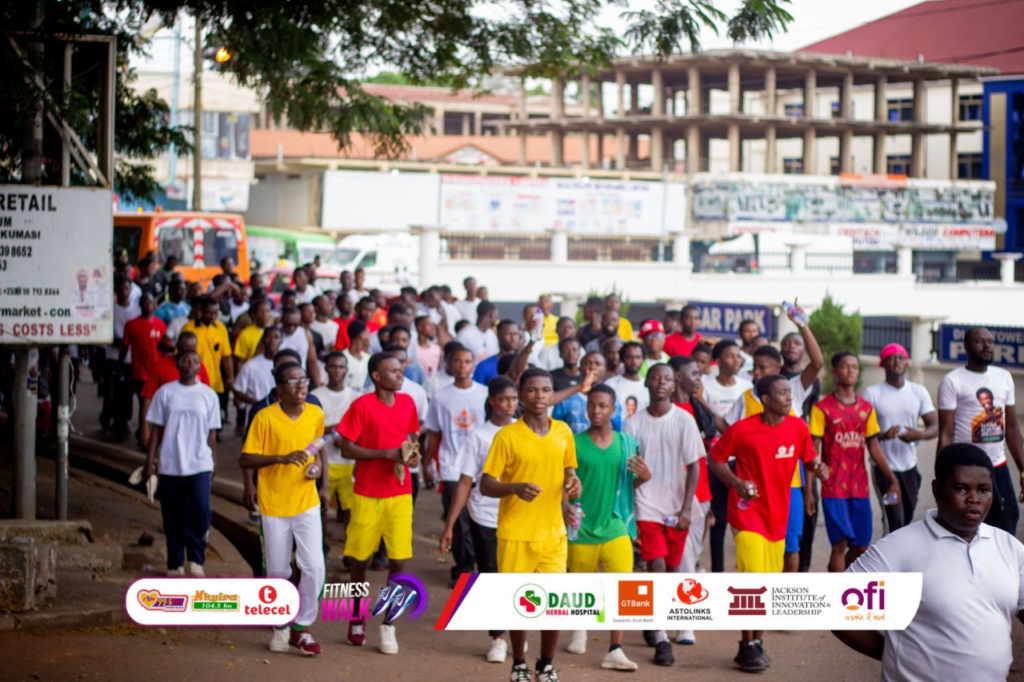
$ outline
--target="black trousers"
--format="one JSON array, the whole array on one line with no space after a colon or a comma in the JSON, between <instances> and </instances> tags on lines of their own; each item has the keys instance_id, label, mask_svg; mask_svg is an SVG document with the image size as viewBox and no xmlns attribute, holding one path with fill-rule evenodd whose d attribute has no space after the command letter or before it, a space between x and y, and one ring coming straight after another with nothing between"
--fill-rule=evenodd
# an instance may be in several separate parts
<instances>
[{"instance_id":1,"label":"black trousers","mask_svg":"<svg viewBox=\"0 0 1024 682\"><path fill-rule=\"evenodd\" d=\"M102 405L100 421L104 428L111 428L111 424L114 431L126 432L133 413L133 387L131 379L131 363L122 363L115 359L105 359L102 388Z\"/></svg>"},{"instance_id":2,"label":"black trousers","mask_svg":"<svg viewBox=\"0 0 1024 682\"><path fill-rule=\"evenodd\" d=\"M470 519L470 534L472 539L477 569L481 573L498 573L496 553L497 547L496 529L483 526ZM500 636L504 631L491 630L488 634L492 637Z\"/></svg>"},{"instance_id":3,"label":"black trousers","mask_svg":"<svg viewBox=\"0 0 1024 682\"><path fill-rule=\"evenodd\" d=\"M987 524L1004 530L1015 537L1020 513L1017 498L1013 484L1009 464L995 468L993 478L993 497L992 506L985 520Z\"/></svg>"},{"instance_id":4,"label":"black trousers","mask_svg":"<svg viewBox=\"0 0 1024 682\"><path fill-rule=\"evenodd\" d=\"M473 572L475 561L474 547L470 529L470 520L467 508L463 509L453 527L452 550L454 564L451 570L451 578L453 582L457 581L461 574ZM458 481L442 481L443 485L442 496L442 501L445 517L447 517Z\"/></svg>"},{"instance_id":5,"label":"black trousers","mask_svg":"<svg viewBox=\"0 0 1024 682\"><path fill-rule=\"evenodd\" d=\"M899 529L913 522L922 480L920 473L916 466L906 471L893 471L900 485L901 502L896 505L881 505L884 511L885 533L889 533ZM872 466L872 477L880 502L888 490L890 484L877 466Z\"/></svg>"},{"instance_id":6,"label":"black trousers","mask_svg":"<svg viewBox=\"0 0 1024 682\"><path fill-rule=\"evenodd\" d=\"M708 469L709 485L712 494L711 509L715 518L715 523L710 532L710 547L712 567L712 572L725 572L724 557L724 542L728 524L727 517L729 488L715 474L713 470L709 465ZM730 468L735 469L735 465L730 462Z\"/></svg>"}]
</instances>

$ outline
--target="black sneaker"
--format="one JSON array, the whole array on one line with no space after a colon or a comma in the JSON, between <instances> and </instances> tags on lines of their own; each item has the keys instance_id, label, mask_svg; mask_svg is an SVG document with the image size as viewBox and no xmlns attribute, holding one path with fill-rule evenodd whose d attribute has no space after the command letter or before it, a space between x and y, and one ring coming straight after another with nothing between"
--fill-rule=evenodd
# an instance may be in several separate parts
<instances>
[{"instance_id":1,"label":"black sneaker","mask_svg":"<svg viewBox=\"0 0 1024 682\"><path fill-rule=\"evenodd\" d=\"M767 664L756 641L742 642L739 643L739 649L734 661L740 669L746 672L759 672L767 669Z\"/></svg>"},{"instance_id":2,"label":"black sneaker","mask_svg":"<svg viewBox=\"0 0 1024 682\"><path fill-rule=\"evenodd\" d=\"M532 682L532 674L527 664L523 663L513 666L510 675L510 682Z\"/></svg>"},{"instance_id":3,"label":"black sneaker","mask_svg":"<svg viewBox=\"0 0 1024 682\"><path fill-rule=\"evenodd\" d=\"M757 645L759 653L763 661L766 668L770 666L772 661L770 657L765 653L764 649L763 640L758 639L753 641L755 641Z\"/></svg>"},{"instance_id":4,"label":"black sneaker","mask_svg":"<svg viewBox=\"0 0 1024 682\"><path fill-rule=\"evenodd\" d=\"M654 664L661 666L670 666L674 665L675 659L671 644L668 640L657 643L655 647Z\"/></svg>"},{"instance_id":5,"label":"black sneaker","mask_svg":"<svg viewBox=\"0 0 1024 682\"><path fill-rule=\"evenodd\" d=\"M657 645L656 632L658 631L652 631L644 630L643 635L645 643L650 647L654 647Z\"/></svg>"}]
</instances>

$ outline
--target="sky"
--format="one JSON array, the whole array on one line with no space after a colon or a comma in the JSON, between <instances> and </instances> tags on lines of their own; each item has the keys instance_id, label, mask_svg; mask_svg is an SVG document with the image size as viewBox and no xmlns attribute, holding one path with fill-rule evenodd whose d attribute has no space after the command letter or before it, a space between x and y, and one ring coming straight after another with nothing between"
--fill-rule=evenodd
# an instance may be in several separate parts
<instances>
[{"instance_id":1,"label":"sky","mask_svg":"<svg viewBox=\"0 0 1024 682\"><path fill-rule=\"evenodd\" d=\"M794 19L787 32L770 41L748 44L744 47L786 51L791 51L919 3L919 0L792 0L788 8ZM133 64L139 71L156 71L169 72L173 70L174 30L167 28L156 32L150 49L151 57L134 59ZM182 23L182 35L185 42L181 45L180 68L182 74L190 74L192 70L192 21L186 17ZM703 49L728 48L733 46L726 38L721 37L708 30L702 36ZM623 29L626 24L618 16L619 8L602 15L602 23L616 29ZM728 13L740 4L738 0L720 0L718 7ZM630 8L653 7L655 3L651 0L632 0Z\"/></svg>"}]
</instances>

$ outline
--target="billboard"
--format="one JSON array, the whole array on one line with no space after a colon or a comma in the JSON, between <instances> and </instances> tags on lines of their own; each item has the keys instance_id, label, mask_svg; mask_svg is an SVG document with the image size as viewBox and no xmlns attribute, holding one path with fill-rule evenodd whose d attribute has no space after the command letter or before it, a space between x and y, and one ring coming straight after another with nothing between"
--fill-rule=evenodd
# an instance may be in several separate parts
<instances>
[{"instance_id":1,"label":"billboard","mask_svg":"<svg viewBox=\"0 0 1024 682\"><path fill-rule=\"evenodd\" d=\"M42 187L6 185L0 187L0 344L95 344L112 342L113 330L112 241L113 237L112 194L109 189Z\"/></svg>"},{"instance_id":2,"label":"billboard","mask_svg":"<svg viewBox=\"0 0 1024 682\"><path fill-rule=\"evenodd\" d=\"M700 331L703 335L713 338L739 338L739 328L741 323L748 319L754 321L757 325L759 334L769 339L773 339L774 323L773 307L742 304L692 301L687 304L696 306L700 314Z\"/></svg>"}]
</instances>

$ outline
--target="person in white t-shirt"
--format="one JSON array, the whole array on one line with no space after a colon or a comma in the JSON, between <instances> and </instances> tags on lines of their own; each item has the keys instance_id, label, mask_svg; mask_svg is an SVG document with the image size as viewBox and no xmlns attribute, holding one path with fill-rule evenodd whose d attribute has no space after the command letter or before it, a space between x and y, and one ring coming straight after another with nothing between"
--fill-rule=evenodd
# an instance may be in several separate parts
<instances>
[{"instance_id":1,"label":"person in white t-shirt","mask_svg":"<svg viewBox=\"0 0 1024 682\"><path fill-rule=\"evenodd\" d=\"M344 384L348 370L348 364L345 354L340 351L333 351L326 359L327 384L309 392L319 400L324 414L325 432L332 432L338 425L352 403L360 394ZM353 497L353 480L355 461L343 457L340 448L331 440L324 447L328 468L329 502L336 502L338 506L338 520L347 523Z\"/></svg>"},{"instance_id":2,"label":"person in white t-shirt","mask_svg":"<svg viewBox=\"0 0 1024 682\"><path fill-rule=\"evenodd\" d=\"M157 470L159 474L159 486L162 516L167 545L167 575L184 575L186 556L189 563L189 574L203 577L207 539L212 517L210 498L212 475L215 468L216 448L216 431L222 427L219 396L208 386L196 380L202 362L195 351L184 351L177 356L178 381L165 384L158 389L151 401L147 415L150 431L144 474L145 481ZM159 464L155 463L159 449Z\"/></svg>"},{"instance_id":3,"label":"person in white t-shirt","mask_svg":"<svg viewBox=\"0 0 1024 682\"><path fill-rule=\"evenodd\" d=\"M133 393L131 379L131 354L130 350L120 359L126 323L142 315L137 299L133 301L131 297L131 281L117 275L114 284L115 299L113 309L114 344L106 346L101 388L103 400L100 421L103 430L111 430L116 439L123 440L130 432L128 424L132 417L133 407Z\"/></svg>"},{"instance_id":4,"label":"person in white t-shirt","mask_svg":"<svg viewBox=\"0 0 1024 682\"><path fill-rule=\"evenodd\" d=\"M993 505L984 522L1015 535L1020 513L1018 499L1007 463L1006 450L1010 452L1018 469L1021 485L1024 489L1024 448L1015 412L1015 391L1013 377L1004 369L991 366L994 358L994 337L987 328L977 327L968 330L963 344L967 359L966 366L949 372L943 379L938 390L939 425L938 446L939 450L951 443L973 443L987 453L994 467Z\"/></svg>"},{"instance_id":5,"label":"person in white t-shirt","mask_svg":"<svg viewBox=\"0 0 1024 682\"><path fill-rule=\"evenodd\" d=\"M370 336L365 321L358 319L349 322L348 331L350 342L349 347L341 352L345 354L348 365L348 373L345 380L347 386L358 392L363 392L368 375L368 365L371 355L368 351L370 343Z\"/></svg>"},{"instance_id":6,"label":"person in white t-shirt","mask_svg":"<svg viewBox=\"0 0 1024 682\"><path fill-rule=\"evenodd\" d=\"M481 573L497 573L497 527L499 499L481 495L478 485L495 435L503 427L513 422L519 402L515 382L505 376L498 376L489 381L487 402L491 412L490 419L476 427L465 440L458 452L456 469L460 477L452 495L445 529L438 544L443 555L451 551L456 524L464 509L468 509L470 536L472 540L477 571ZM508 646L503 631L489 631L492 641L486 659L489 663L503 663L506 659Z\"/></svg>"},{"instance_id":7,"label":"person in white t-shirt","mask_svg":"<svg viewBox=\"0 0 1024 682\"><path fill-rule=\"evenodd\" d=\"M639 373L644 361L644 350L642 345L638 342L631 341L623 344L620 350L620 360L624 373L607 379L603 382L615 391L618 400L624 407L627 418L646 409L650 403L650 396L643 379Z\"/></svg>"},{"instance_id":8,"label":"person in white t-shirt","mask_svg":"<svg viewBox=\"0 0 1024 682\"><path fill-rule=\"evenodd\" d=\"M427 378L424 384L425 391L429 400L432 400L434 395L440 390L453 384L455 380L450 366L452 354L457 350L464 348L462 345L455 341L451 341L443 346L443 356L440 370L433 375Z\"/></svg>"},{"instance_id":9,"label":"person in white t-shirt","mask_svg":"<svg viewBox=\"0 0 1024 682\"><path fill-rule=\"evenodd\" d=\"M330 295L324 294L314 298L312 302L316 318L309 325L310 329L320 334L326 351L331 352L335 347L340 325L331 318L334 307L334 303Z\"/></svg>"},{"instance_id":10,"label":"person in white t-shirt","mask_svg":"<svg viewBox=\"0 0 1024 682\"><path fill-rule=\"evenodd\" d=\"M293 288L296 294L297 301L300 303L310 303L313 299L322 294L321 290L317 287L309 282L309 276L305 268L301 267L297 267L293 272Z\"/></svg>"},{"instance_id":11,"label":"person in white t-shirt","mask_svg":"<svg viewBox=\"0 0 1024 682\"><path fill-rule=\"evenodd\" d=\"M436 450L443 489L442 502L445 514L449 513L452 497L458 483L457 456L463 444L475 428L486 421L485 408L488 397L488 388L471 380L475 366L472 352L463 347L452 353L449 365L455 380L453 384L437 392L430 403L424 425L427 431L426 450L432 455ZM454 583L463 572L472 572L474 561L472 540L469 533L469 515L463 512L457 520L454 533L453 552L454 565L451 570L451 578Z\"/></svg>"},{"instance_id":12,"label":"person in white t-shirt","mask_svg":"<svg viewBox=\"0 0 1024 682\"><path fill-rule=\"evenodd\" d=\"M472 352L477 363L498 353L499 349L497 336L494 330L494 326L497 320L497 308L492 302L484 301L477 306L476 324L469 324L462 328L454 339Z\"/></svg>"},{"instance_id":13,"label":"person in white t-shirt","mask_svg":"<svg viewBox=\"0 0 1024 682\"><path fill-rule=\"evenodd\" d=\"M466 293L466 298L455 302L454 304L462 319L469 321L471 325L477 322L477 308L481 300L477 296L477 286L475 278L471 277L467 277L463 283Z\"/></svg>"},{"instance_id":14,"label":"person in white t-shirt","mask_svg":"<svg viewBox=\"0 0 1024 682\"><path fill-rule=\"evenodd\" d=\"M892 532L913 522L922 477L917 467L917 446L920 441L934 439L938 434L938 417L927 389L922 385L906 380L905 375L909 362L909 356L903 345L887 344L880 353L880 365L885 371L885 380L864 390L863 396L874 408L880 431L878 437L881 448L891 469L899 482L901 491L900 504L882 505L887 532ZM889 485L877 467L873 466L873 480L880 500ZM923 420L924 428L918 426Z\"/></svg>"},{"instance_id":15,"label":"person in white t-shirt","mask_svg":"<svg viewBox=\"0 0 1024 682\"><path fill-rule=\"evenodd\" d=\"M624 432L634 437L639 445L639 452L651 473L651 480L636 490L635 498L636 521L640 550L649 572L675 572L680 565L689 527L699 474L699 460L706 455L698 426L692 416L671 402L675 386L675 375L671 367L663 362L649 367L646 380L651 402L647 409L639 411L626 421ZM654 660L657 665L672 665L674 661L672 646L663 630L652 633L656 651Z\"/></svg>"},{"instance_id":16,"label":"person in white t-shirt","mask_svg":"<svg viewBox=\"0 0 1024 682\"><path fill-rule=\"evenodd\" d=\"M745 363L738 345L733 339L724 339L715 344L712 351L712 359L718 368L718 374L703 381L701 397L715 415L719 431L724 432L726 426L723 420L743 393L753 387L752 383L737 376Z\"/></svg>"},{"instance_id":17,"label":"person in white t-shirt","mask_svg":"<svg viewBox=\"0 0 1024 682\"><path fill-rule=\"evenodd\" d=\"M564 364L559 350L561 341L567 338L575 338L576 332L576 328L575 321L569 317L561 317L556 324L556 332L558 336L558 342L551 345L544 345L537 356L537 360L533 364L537 367L544 369L550 372L563 368Z\"/></svg>"},{"instance_id":18,"label":"person in white t-shirt","mask_svg":"<svg viewBox=\"0 0 1024 682\"><path fill-rule=\"evenodd\" d=\"M270 327L264 331L260 344L263 350L262 354L256 355L244 364L236 377L232 390L237 405L241 407L245 416L238 423L243 425L248 422L247 415L249 406L261 400L271 392L275 387L273 359L281 346L282 336L280 329L276 327Z\"/></svg>"},{"instance_id":19,"label":"person in white t-shirt","mask_svg":"<svg viewBox=\"0 0 1024 682\"><path fill-rule=\"evenodd\" d=\"M838 639L857 652L882 662L881 679L885 682L912 680L1007 680L1014 657L1012 618L1024 622L1024 546L1008 533L983 523L990 506L994 505L992 464L984 452L972 444L957 443L943 447L937 454L932 488L937 508L927 512L924 519L892 533L876 542L847 570L855 580L859 573L917 573L922 575L921 602L910 624L903 630L876 631L864 630L832 632Z\"/></svg>"}]
</instances>

